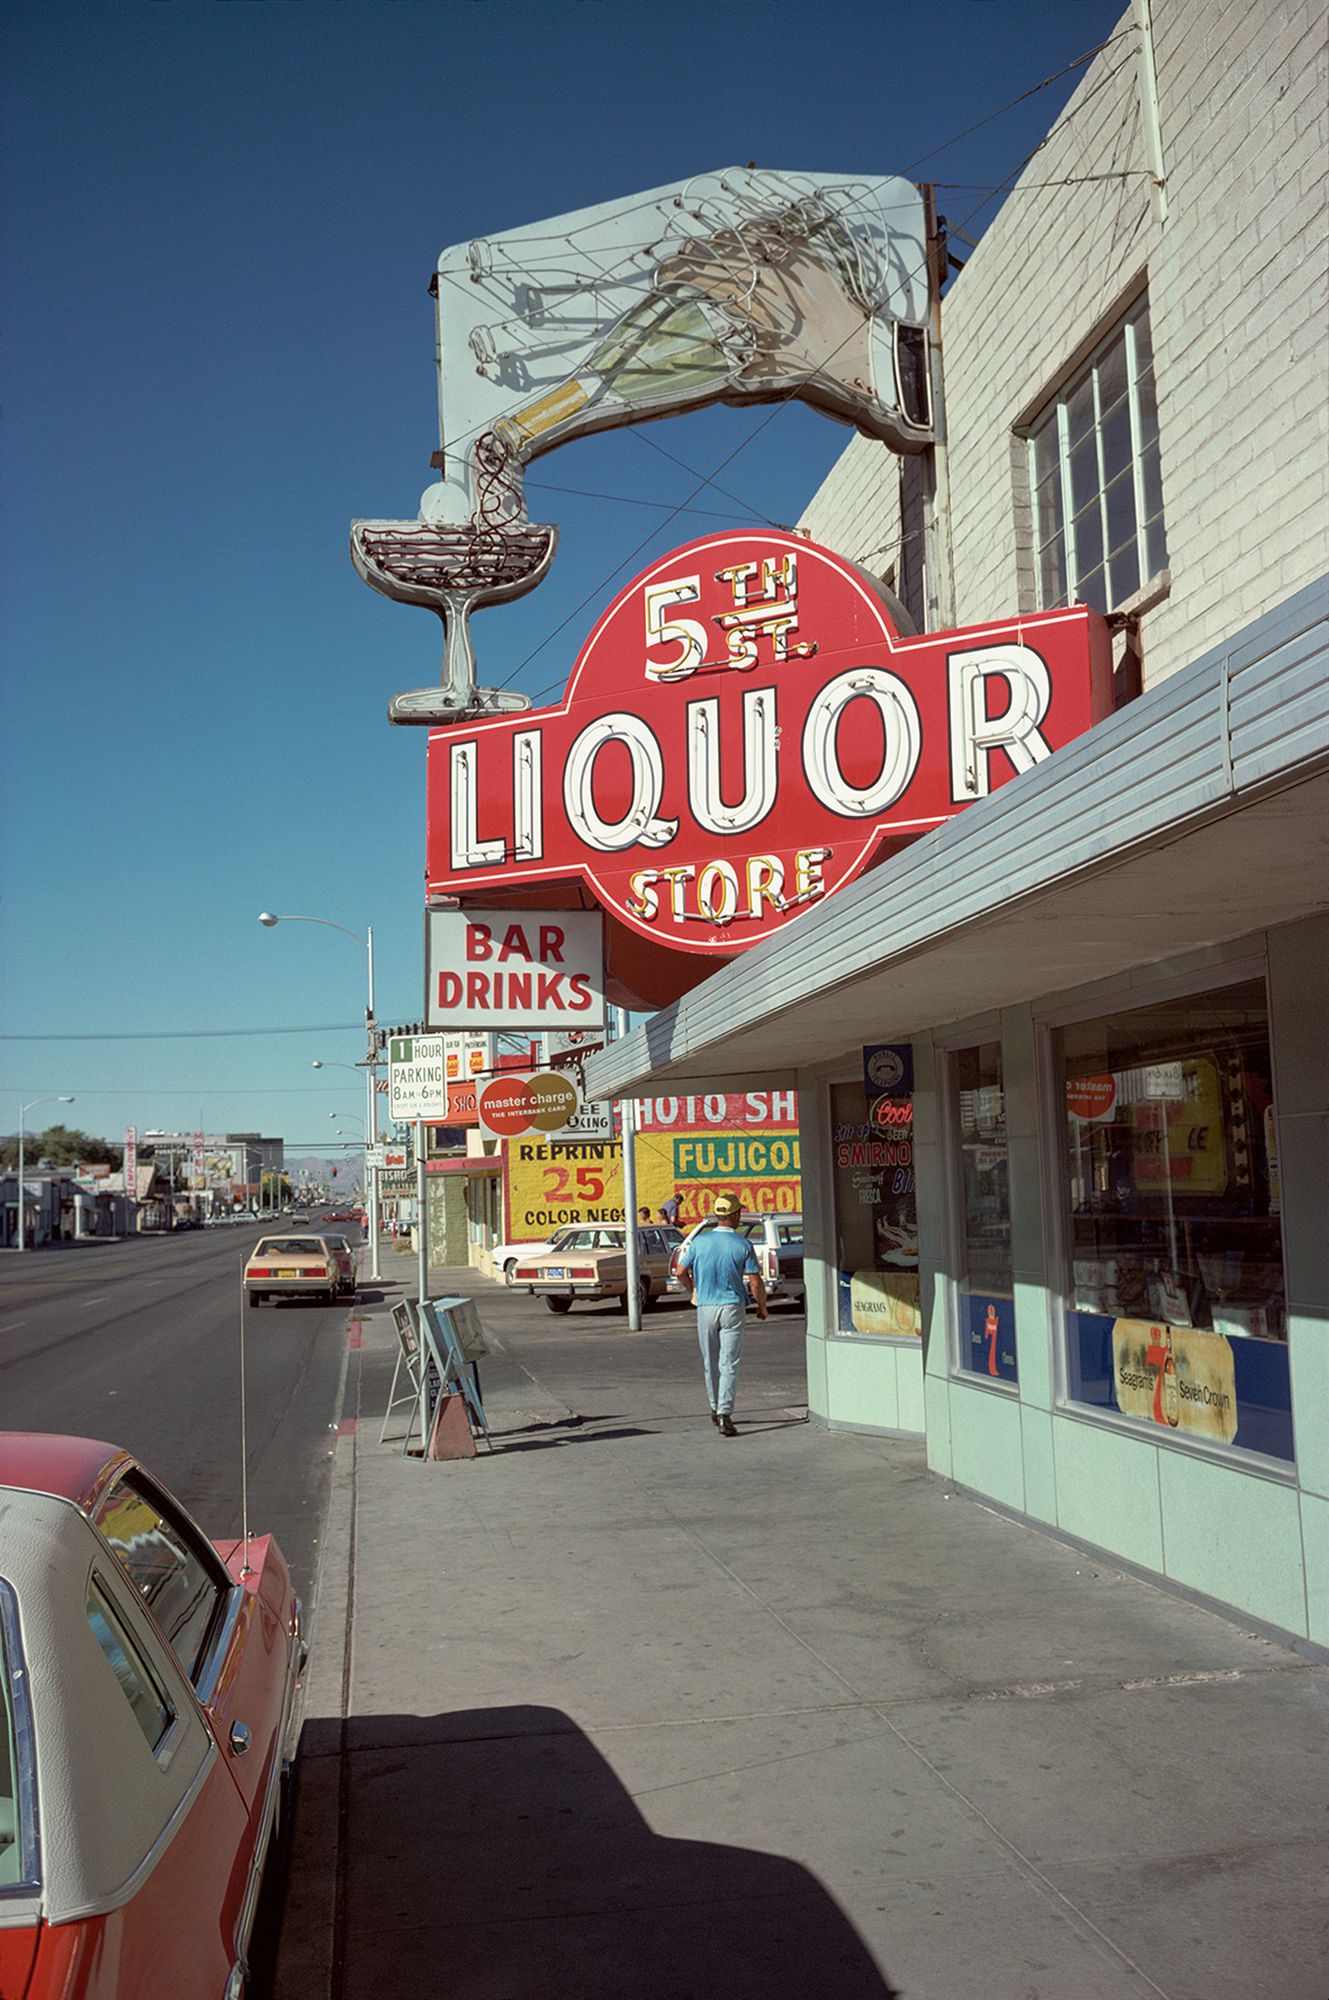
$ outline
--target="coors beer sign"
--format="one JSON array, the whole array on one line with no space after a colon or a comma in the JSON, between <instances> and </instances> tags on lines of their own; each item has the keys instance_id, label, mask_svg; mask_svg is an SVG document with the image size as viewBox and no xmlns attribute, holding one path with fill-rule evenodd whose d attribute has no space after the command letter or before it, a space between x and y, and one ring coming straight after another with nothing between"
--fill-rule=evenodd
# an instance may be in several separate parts
<instances>
[{"instance_id":1,"label":"coors beer sign","mask_svg":"<svg viewBox=\"0 0 1329 2000\"><path fill-rule=\"evenodd\" d=\"M780 531L748 530L707 537L658 560L611 603L582 649L559 707L435 729L428 744L428 890L474 902L495 887L515 896L543 885L587 886L614 919L656 942L723 960L769 936L854 879L874 858L934 828L1086 730L1111 707L1107 630L1097 613L1080 606L940 634L902 635L880 584L834 552Z\"/></svg>"}]
</instances>

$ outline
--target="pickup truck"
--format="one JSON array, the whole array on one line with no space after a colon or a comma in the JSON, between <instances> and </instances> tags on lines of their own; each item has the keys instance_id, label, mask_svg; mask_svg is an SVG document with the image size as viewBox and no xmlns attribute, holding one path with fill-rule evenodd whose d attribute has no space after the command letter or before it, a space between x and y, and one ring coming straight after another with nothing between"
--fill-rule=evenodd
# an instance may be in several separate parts
<instances>
[{"instance_id":1,"label":"pickup truck","mask_svg":"<svg viewBox=\"0 0 1329 2000\"><path fill-rule=\"evenodd\" d=\"M801 1213L753 1213L743 1216L738 1231L752 1239L765 1284L768 1300L785 1300L801 1308L805 1305L803 1241L803 1221ZM669 1290L686 1294L687 1288L677 1269L680 1244L670 1258ZM699 1232L715 1227L715 1218L708 1216L688 1230L684 1243Z\"/></svg>"}]
</instances>

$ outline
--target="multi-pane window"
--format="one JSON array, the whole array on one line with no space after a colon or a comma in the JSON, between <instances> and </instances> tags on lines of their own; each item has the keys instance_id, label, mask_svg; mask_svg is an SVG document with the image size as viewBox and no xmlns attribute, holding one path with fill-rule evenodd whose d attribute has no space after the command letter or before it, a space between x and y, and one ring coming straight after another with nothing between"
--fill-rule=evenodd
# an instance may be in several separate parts
<instances>
[{"instance_id":1,"label":"multi-pane window","mask_svg":"<svg viewBox=\"0 0 1329 2000\"><path fill-rule=\"evenodd\" d=\"M1034 550L1040 609L1083 601L1106 613L1120 606L1168 566L1159 457L1157 401L1147 299L1142 297L1093 355L1083 371L1043 412L1028 434L1029 476L1033 494Z\"/></svg>"},{"instance_id":2,"label":"multi-pane window","mask_svg":"<svg viewBox=\"0 0 1329 2000\"><path fill-rule=\"evenodd\" d=\"M1069 1258L1067 1280L1068 1389L1073 1400L1114 1410L1129 1419L1218 1446L1234 1445L1286 1461L1293 1457L1278 1135L1270 1034L1263 981L1254 980L1066 1025L1058 1039L1064 1075L1063 1212Z\"/></svg>"}]
</instances>

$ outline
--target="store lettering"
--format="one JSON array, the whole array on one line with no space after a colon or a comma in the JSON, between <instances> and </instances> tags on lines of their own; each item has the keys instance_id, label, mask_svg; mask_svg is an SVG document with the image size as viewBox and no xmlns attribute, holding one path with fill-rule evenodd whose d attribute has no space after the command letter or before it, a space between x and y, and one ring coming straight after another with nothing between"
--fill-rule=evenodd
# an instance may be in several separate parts
<instances>
[{"instance_id":1,"label":"store lettering","mask_svg":"<svg viewBox=\"0 0 1329 2000\"><path fill-rule=\"evenodd\" d=\"M868 1141L838 1142L835 1148L835 1162L837 1167L912 1167L912 1141L906 1139L894 1142L872 1140Z\"/></svg>"}]
</instances>

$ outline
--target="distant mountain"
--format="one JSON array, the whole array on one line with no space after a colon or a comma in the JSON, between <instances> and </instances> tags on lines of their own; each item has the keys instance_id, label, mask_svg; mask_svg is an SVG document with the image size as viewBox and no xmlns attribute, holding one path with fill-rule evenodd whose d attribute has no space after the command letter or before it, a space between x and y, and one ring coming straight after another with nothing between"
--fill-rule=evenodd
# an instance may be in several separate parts
<instances>
[{"instance_id":1,"label":"distant mountain","mask_svg":"<svg viewBox=\"0 0 1329 2000\"><path fill-rule=\"evenodd\" d=\"M311 1153L289 1153L285 1154L284 1171L296 1192L304 1180L316 1180L330 1191L348 1194L360 1194L363 1185L362 1156L340 1152L327 1156Z\"/></svg>"}]
</instances>

